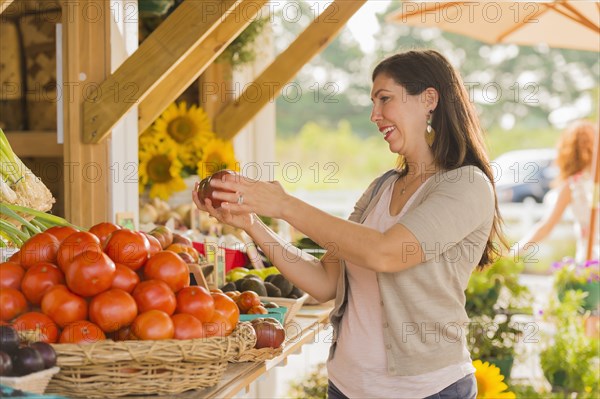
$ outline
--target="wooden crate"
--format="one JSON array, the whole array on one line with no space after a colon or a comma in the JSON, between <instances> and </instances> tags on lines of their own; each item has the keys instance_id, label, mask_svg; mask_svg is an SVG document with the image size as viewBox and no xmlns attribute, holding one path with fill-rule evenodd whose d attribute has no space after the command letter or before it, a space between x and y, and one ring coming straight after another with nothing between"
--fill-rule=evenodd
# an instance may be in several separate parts
<instances>
[{"instance_id":1,"label":"wooden crate","mask_svg":"<svg viewBox=\"0 0 600 399\"><path fill-rule=\"evenodd\" d=\"M22 74L21 53L18 38L18 27L14 21L4 19L0 21L0 122L0 128L7 130L21 130L25 127L24 113L22 99L23 94L22 87L23 78Z\"/></svg>"}]
</instances>

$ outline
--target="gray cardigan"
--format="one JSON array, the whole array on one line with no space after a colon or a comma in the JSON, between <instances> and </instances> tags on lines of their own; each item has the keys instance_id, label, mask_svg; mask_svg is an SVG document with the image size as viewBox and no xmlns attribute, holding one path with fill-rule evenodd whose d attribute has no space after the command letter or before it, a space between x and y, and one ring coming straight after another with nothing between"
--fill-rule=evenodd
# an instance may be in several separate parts
<instances>
[{"instance_id":1,"label":"gray cardigan","mask_svg":"<svg viewBox=\"0 0 600 399\"><path fill-rule=\"evenodd\" d=\"M465 308L465 291L471 273L480 260L492 227L495 205L493 188L481 170L473 166L466 166L450 171L439 172L427 180L399 222L415 235L425 255L425 261L408 269L392 273L377 273L382 305L384 342L386 346L388 373L392 375L419 375L451 365L470 361L465 336L468 320ZM396 181L398 175L393 171L389 171L374 181L358 201L349 219L362 224L378 201L385 189ZM340 323L347 303L348 282L345 264L342 260L340 276L338 280L334 309L329 316L334 328L334 337L330 352L330 358L334 357Z\"/></svg>"}]
</instances>

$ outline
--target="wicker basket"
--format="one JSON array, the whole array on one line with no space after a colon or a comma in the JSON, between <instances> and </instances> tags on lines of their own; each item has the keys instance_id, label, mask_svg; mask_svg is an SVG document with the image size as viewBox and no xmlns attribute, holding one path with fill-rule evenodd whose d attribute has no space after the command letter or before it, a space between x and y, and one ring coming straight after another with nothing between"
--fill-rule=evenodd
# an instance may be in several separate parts
<instances>
[{"instance_id":1,"label":"wicker basket","mask_svg":"<svg viewBox=\"0 0 600 399\"><path fill-rule=\"evenodd\" d=\"M226 369L228 360L241 355L255 346L256 336L253 329L249 323L239 323L237 328L229 337L187 340L131 341L115 342L108 340L86 345L66 344L54 345L61 370L50 382L47 392L62 394L69 397L104 398L141 394L174 394L189 390L210 387L217 383Z\"/></svg>"},{"instance_id":2,"label":"wicker basket","mask_svg":"<svg viewBox=\"0 0 600 399\"><path fill-rule=\"evenodd\" d=\"M37 394L44 394L45 390L53 375L59 372L59 367L53 367L51 368L20 377L0 377L0 384L7 386L11 388Z\"/></svg>"},{"instance_id":3,"label":"wicker basket","mask_svg":"<svg viewBox=\"0 0 600 399\"><path fill-rule=\"evenodd\" d=\"M266 302L272 302L276 304L287 308L287 312L284 319L284 325L288 325L293 319L297 313L301 308L308 297L308 294L304 294L303 296L297 299L284 298L276 297L260 297L261 301Z\"/></svg>"},{"instance_id":4,"label":"wicker basket","mask_svg":"<svg viewBox=\"0 0 600 399\"><path fill-rule=\"evenodd\" d=\"M238 357L232 359L229 361L233 363L244 362L260 362L272 359L280 355L283 351L285 343L278 348L270 348L252 349L245 352Z\"/></svg>"}]
</instances>

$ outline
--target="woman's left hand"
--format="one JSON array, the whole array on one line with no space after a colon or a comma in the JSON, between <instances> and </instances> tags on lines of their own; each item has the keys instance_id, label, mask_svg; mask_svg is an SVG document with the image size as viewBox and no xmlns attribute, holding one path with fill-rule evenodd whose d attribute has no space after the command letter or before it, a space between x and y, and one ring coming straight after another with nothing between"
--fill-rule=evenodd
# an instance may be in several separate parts
<instances>
[{"instance_id":1,"label":"woman's left hand","mask_svg":"<svg viewBox=\"0 0 600 399\"><path fill-rule=\"evenodd\" d=\"M250 179L237 174L233 175L226 175L221 179L211 179L211 186L214 188L213 197L225 202L221 205L233 214L248 213L254 213L264 216L278 218L282 218L285 207L289 196L284 190L280 183L276 181L265 182L251 179Z\"/></svg>"}]
</instances>

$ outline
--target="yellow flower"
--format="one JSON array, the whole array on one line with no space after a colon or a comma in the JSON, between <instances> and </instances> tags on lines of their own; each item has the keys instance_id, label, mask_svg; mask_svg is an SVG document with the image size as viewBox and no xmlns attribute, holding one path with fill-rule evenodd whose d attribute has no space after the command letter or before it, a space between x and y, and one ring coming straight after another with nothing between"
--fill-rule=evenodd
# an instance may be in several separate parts
<instances>
[{"instance_id":1,"label":"yellow flower","mask_svg":"<svg viewBox=\"0 0 600 399\"><path fill-rule=\"evenodd\" d=\"M154 131L166 134L176 143L178 154L184 166L191 168L195 168L201 157L205 145L216 136L212 131L211 121L203 110L194 105L188 109L185 101L178 104L173 103L167 108L155 122L152 128Z\"/></svg>"},{"instance_id":2,"label":"yellow flower","mask_svg":"<svg viewBox=\"0 0 600 399\"><path fill-rule=\"evenodd\" d=\"M472 362L476 370L475 374L477 381L478 392L477 397L479 399L515 399L516 397L513 392L506 392L508 386L503 382L504 376L500 372L499 368L487 362L484 363L480 360L476 360Z\"/></svg>"},{"instance_id":3,"label":"yellow flower","mask_svg":"<svg viewBox=\"0 0 600 399\"><path fill-rule=\"evenodd\" d=\"M224 169L239 171L239 164L235 158L233 146L231 142L218 139L214 139L206 144L203 149L202 157L198 163L197 166L198 175L202 178L210 175L219 170Z\"/></svg>"},{"instance_id":4,"label":"yellow flower","mask_svg":"<svg viewBox=\"0 0 600 399\"><path fill-rule=\"evenodd\" d=\"M185 190L186 186L180 175L182 167L181 163L177 157L177 147L174 141L164 134L150 131L141 135L139 141L139 185L140 193L142 193L147 185L151 185L149 194L150 198L159 197L166 200L173 192Z\"/></svg>"}]
</instances>

